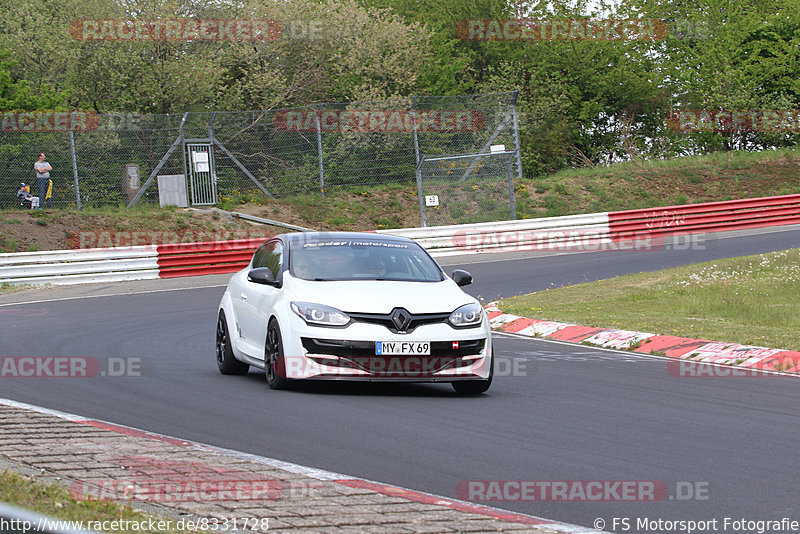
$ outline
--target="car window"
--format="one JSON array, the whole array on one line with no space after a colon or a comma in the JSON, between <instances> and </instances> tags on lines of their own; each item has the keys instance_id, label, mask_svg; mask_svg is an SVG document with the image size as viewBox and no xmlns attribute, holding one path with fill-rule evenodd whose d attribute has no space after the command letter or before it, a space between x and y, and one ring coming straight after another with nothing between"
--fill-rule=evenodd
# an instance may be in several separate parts
<instances>
[{"instance_id":1,"label":"car window","mask_svg":"<svg viewBox=\"0 0 800 534\"><path fill-rule=\"evenodd\" d=\"M269 267L276 278L282 268L283 248L281 241L270 241L258 247L253 258L253 268L265 267Z\"/></svg>"},{"instance_id":2,"label":"car window","mask_svg":"<svg viewBox=\"0 0 800 534\"><path fill-rule=\"evenodd\" d=\"M443 280L440 268L420 246L414 243L379 241L332 240L326 241L298 243L292 250L290 271L294 277L309 280L399 280L423 282L437 282Z\"/></svg>"}]
</instances>

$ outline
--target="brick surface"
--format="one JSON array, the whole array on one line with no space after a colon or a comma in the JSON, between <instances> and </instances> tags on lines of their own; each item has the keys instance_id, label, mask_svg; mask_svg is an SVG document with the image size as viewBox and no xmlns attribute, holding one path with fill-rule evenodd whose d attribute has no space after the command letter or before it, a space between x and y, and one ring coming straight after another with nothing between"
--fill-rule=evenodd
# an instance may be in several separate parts
<instances>
[{"instance_id":1,"label":"brick surface","mask_svg":"<svg viewBox=\"0 0 800 534\"><path fill-rule=\"evenodd\" d=\"M454 510L446 506L415 501L404 496L385 495L368 488L352 487L275 467L268 462L209 447L123 429L101 428L89 422L71 422L53 415L0 403L0 466L26 474L38 472L69 486L74 498L85 498L91 491L101 491L103 496L113 499L206 518L270 518L270 532L316 533L493 532L551 532L546 523L538 526L518 521L496 519L484 514Z\"/></svg>"}]
</instances>

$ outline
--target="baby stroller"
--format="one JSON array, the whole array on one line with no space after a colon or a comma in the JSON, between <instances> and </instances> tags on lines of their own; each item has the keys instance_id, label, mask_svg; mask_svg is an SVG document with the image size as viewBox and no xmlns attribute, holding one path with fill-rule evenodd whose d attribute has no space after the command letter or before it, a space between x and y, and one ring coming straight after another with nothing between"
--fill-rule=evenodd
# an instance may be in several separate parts
<instances>
[{"instance_id":1,"label":"baby stroller","mask_svg":"<svg viewBox=\"0 0 800 534\"><path fill-rule=\"evenodd\" d=\"M26 183L21 183L18 189L16 194L20 207L24 209L33 209L34 199L37 201L36 204L38 203L38 198L34 197L30 192L30 186L25 184Z\"/></svg>"}]
</instances>

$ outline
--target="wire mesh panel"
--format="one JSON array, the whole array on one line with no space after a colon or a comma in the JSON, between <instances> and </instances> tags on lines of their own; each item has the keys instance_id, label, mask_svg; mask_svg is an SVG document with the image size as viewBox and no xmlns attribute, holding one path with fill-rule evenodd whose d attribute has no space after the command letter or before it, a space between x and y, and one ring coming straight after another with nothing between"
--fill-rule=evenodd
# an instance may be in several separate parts
<instances>
[{"instance_id":1,"label":"wire mesh panel","mask_svg":"<svg viewBox=\"0 0 800 534\"><path fill-rule=\"evenodd\" d=\"M501 152L495 153L437 157L422 160L419 167L421 186L421 222L423 226L435 226L515 219L514 186L513 177L514 153Z\"/></svg>"},{"instance_id":2,"label":"wire mesh panel","mask_svg":"<svg viewBox=\"0 0 800 534\"><path fill-rule=\"evenodd\" d=\"M211 131L217 150L217 162L218 184L221 196L234 201L262 201L271 197L277 198L320 192L317 141L316 131L291 131L284 127L287 110L264 111L217 113L213 118Z\"/></svg>"},{"instance_id":3,"label":"wire mesh panel","mask_svg":"<svg viewBox=\"0 0 800 534\"><path fill-rule=\"evenodd\" d=\"M393 184L416 186L418 162L423 158L489 152L489 145L504 144L510 152L517 149L511 111L514 98L511 92L491 95L420 96L368 102L328 103L289 109L240 112L208 112L150 115L123 113L96 114L85 112L44 113L26 118L4 115L0 137L0 192L0 208L17 207L16 190L20 182L35 182L33 167L39 152L44 152L53 168L53 206L57 208L74 206L159 204L157 175L197 175L196 162L188 146L194 139L206 142L210 168L206 183L196 183L192 204L265 202L270 199ZM446 175L446 166L468 165L461 170L465 180L479 181L505 175L505 171L486 171L496 164L480 159L425 168L430 181Z\"/></svg>"},{"instance_id":4,"label":"wire mesh panel","mask_svg":"<svg viewBox=\"0 0 800 534\"><path fill-rule=\"evenodd\" d=\"M131 198L130 194L139 190L126 192L122 178L125 166L132 165L138 166L141 187L158 167L158 174L185 174L184 165L180 144L175 144L179 136L182 114L161 115L105 114L100 117L98 128L88 131L74 133L78 182L82 205L127 205ZM154 185L145 192L144 201L158 204L158 190ZM175 145L170 157L161 162L167 151Z\"/></svg>"}]
</instances>

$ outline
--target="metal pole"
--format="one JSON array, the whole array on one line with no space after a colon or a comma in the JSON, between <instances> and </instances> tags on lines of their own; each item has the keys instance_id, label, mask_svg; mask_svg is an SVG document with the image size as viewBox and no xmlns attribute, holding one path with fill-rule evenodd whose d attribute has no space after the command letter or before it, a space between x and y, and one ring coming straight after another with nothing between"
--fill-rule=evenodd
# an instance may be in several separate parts
<instances>
[{"instance_id":1,"label":"metal pole","mask_svg":"<svg viewBox=\"0 0 800 534\"><path fill-rule=\"evenodd\" d=\"M522 172L520 144L517 109L516 105L519 89L514 89L511 105L513 118L513 127L515 143L515 161L517 169L517 178L521 181L523 176ZM516 213L515 190L513 187L513 179L512 174L511 161L509 161L509 178L512 184L511 195L511 209L512 219L516 219Z\"/></svg>"},{"instance_id":2,"label":"metal pole","mask_svg":"<svg viewBox=\"0 0 800 534\"><path fill-rule=\"evenodd\" d=\"M213 156L214 137L213 132L213 123L217 113L215 110L212 114L208 124L208 135L210 140L209 153L209 160L210 164L209 167L211 182L211 186L212 190L210 196L213 196L213 205L218 204L218 196L219 196L217 184L217 179L215 169L215 160Z\"/></svg>"},{"instance_id":3,"label":"metal pole","mask_svg":"<svg viewBox=\"0 0 800 534\"><path fill-rule=\"evenodd\" d=\"M187 201L189 205L193 204L194 188L193 179L190 179L190 169L187 165L187 152L184 130L184 126L185 122L188 117L188 112L185 112L179 126L179 136L181 148L183 165L182 169L184 172L184 187L187 192ZM191 165L191 159L188 163L188 165Z\"/></svg>"},{"instance_id":4,"label":"metal pole","mask_svg":"<svg viewBox=\"0 0 800 534\"><path fill-rule=\"evenodd\" d=\"M415 152L416 166L415 172L418 198L420 214L421 226L426 228L426 221L424 209L420 160L420 156L418 138L416 119L416 106L417 96L415 95L412 100L412 106L411 110L412 114L413 136Z\"/></svg>"},{"instance_id":5,"label":"metal pole","mask_svg":"<svg viewBox=\"0 0 800 534\"><path fill-rule=\"evenodd\" d=\"M520 140L519 136L518 119L516 104L519 91L517 88L513 93L512 104L513 124L515 143L517 173L517 179L522 180L523 176L521 160Z\"/></svg>"},{"instance_id":6,"label":"metal pole","mask_svg":"<svg viewBox=\"0 0 800 534\"><path fill-rule=\"evenodd\" d=\"M77 209L82 209L80 194L79 183L79 179L77 167L73 125L76 112L73 112L71 115L69 137L70 135L70 141L71 155L73 171L75 190Z\"/></svg>"},{"instance_id":7,"label":"metal pole","mask_svg":"<svg viewBox=\"0 0 800 534\"><path fill-rule=\"evenodd\" d=\"M515 184L514 185L513 170L513 162L510 156L507 161L507 169L508 185L509 193L510 211L510 215L512 220L516 220Z\"/></svg>"},{"instance_id":8,"label":"metal pole","mask_svg":"<svg viewBox=\"0 0 800 534\"><path fill-rule=\"evenodd\" d=\"M322 110L322 104L320 104L315 115L316 120L317 138L318 157L319 163L319 171L320 191L322 196L325 196L324 183L324 166L322 142L321 127L320 115Z\"/></svg>"},{"instance_id":9,"label":"metal pole","mask_svg":"<svg viewBox=\"0 0 800 534\"><path fill-rule=\"evenodd\" d=\"M215 119L217 112L218 111L214 111L212 114L208 124L208 135L209 139L213 142L214 137L213 132L213 123Z\"/></svg>"}]
</instances>

